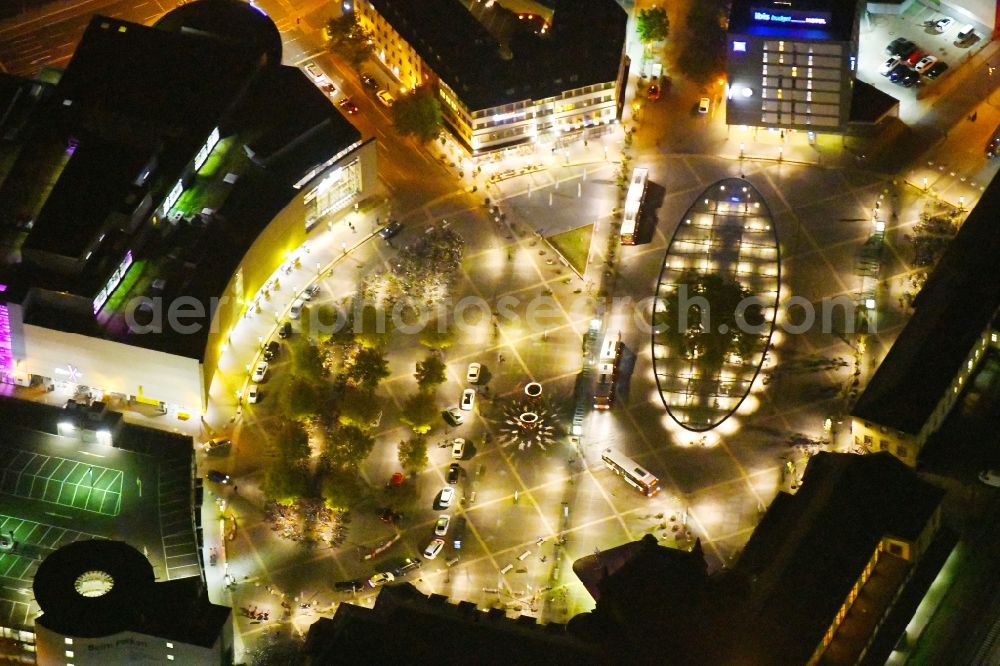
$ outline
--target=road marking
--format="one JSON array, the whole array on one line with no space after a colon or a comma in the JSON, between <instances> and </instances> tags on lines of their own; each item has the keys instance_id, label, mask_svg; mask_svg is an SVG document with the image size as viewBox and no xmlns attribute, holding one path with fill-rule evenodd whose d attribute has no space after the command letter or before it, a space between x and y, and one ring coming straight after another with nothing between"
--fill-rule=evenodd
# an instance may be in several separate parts
<instances>
[{"instance_id":1,"label":"road marking","mask_svg":"<svg viewBox=\"0 0 1000 666\"><path fill-rule=\"evenodd\" d=\"M45 514L61 518L67 519L71 519L74 517L72 516L58 513L54 512L50 512L46 511Z\"/></svg>"}]
</instances>

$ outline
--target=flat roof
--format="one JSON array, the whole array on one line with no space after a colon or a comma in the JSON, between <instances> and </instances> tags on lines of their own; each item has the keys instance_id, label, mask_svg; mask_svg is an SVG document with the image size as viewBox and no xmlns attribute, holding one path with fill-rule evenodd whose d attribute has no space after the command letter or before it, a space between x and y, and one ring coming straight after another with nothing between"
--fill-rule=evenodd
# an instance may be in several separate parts
<instances>
[{"instance_id":1,"label":"flat roof","mask_svg":"<svg viewBox=\"0 0 1000 666\"><path fill-rule=\"evenodd\" d=\"M859 14L860 0L733 0L729 20L729 32L767 37L792 39L850 41L853 37L855 23Z\"/></svg>"},{"instance_id":2,"label":"flat roof","mask_svg":"<svg viewBox=\"0 0 1000 666\"><path fill-rule=\"evenodd\" d=\"M450 88L472 112L527 99L543 99L560 95L563 91L617 80L622 57L628 16L615 0L554 0L553 23L544 35L520 33L513 36L508 46L513 57L506 59L501 55L501 46L473 16L460 0L370 0L372 5Z\"/></svg>"},{"instance_id":3,"label":"flat roof","mask_svg":"<svg viewBox=\"0 0 1000 666\"><path fill-rule=\"evenodd\" d=\"M952 383L979 337L995 317L1000 304L1000 272L995 267L1000 252L1000 227L996 223L997 212L1000 208L1000 179L994 177L952 241L914 303L915 312L899 335L851 411L852 416L914 435L919 433Z\"/></svg>"},{"instance_id":4,"label":"flat roof","mask_svg":"<svg viewBox=\"0 0 1000 666\"><path fill-rule=\"evenodd\" d=\"M849 122L863 124L876 124L895 110L898 110L899 100L871 85L856 78L853 81L853 93L851 99L851 105L849 113Z\"/></svg>"}]
</instances>

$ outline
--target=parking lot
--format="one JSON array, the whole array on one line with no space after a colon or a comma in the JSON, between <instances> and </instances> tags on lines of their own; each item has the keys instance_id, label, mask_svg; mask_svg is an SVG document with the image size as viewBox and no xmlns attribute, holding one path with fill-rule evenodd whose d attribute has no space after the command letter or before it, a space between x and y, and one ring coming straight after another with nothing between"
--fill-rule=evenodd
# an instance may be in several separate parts
<instances>
[{"instance_id":1,"label":"parking lot","mask_svg":"<svg viewBox=\"0 0 1000 666\"><path fill-rule=\"evenodd\" d=\"M0 473L0 492L22 497L51 503L109 516L117 516L121 509L122 475L121 471L72 460L15 449Z\"/></svg>"}]
</instances>

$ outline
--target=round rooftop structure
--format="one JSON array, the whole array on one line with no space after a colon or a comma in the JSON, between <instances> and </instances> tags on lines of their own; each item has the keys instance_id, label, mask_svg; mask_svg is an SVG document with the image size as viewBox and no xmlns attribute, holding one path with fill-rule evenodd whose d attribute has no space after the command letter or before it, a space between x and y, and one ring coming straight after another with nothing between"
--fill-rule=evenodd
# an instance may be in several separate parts
<instances>
[{"instance_id":1,"label":"round rooftop structure","mask_svg":"<svg viewBox=\"0 0 1000 666\"><path fill-rule=\"evenodd\" d=\"M71 543L50 554L38 567L33 583L34 596L42 612L35 622L62 635L90 638L115 634L129 627L133 617L148 600L155 578L152 566L143 554L123 542L106 540L85 540Z\"/></svg>"},{"instance_id":2,"label":"round rooftop structure","mask_svg":"<svg viewBox=\"0 0 1000 666\"><path fill-rule=\"evenodd\" d=\"M657 388L667 412L685 430L704 433L718 426L736 411L746 398L762 365L773 332L778 305L780 278L779 246L775 226L763 197L747 180L732 177L714 183L701 193L682 218L667 249L657 286L653 309L652 355Z\"/></svg>"},{"instance_id":3,"label":"round rooftop structure","mask_svg":"<svg viewBox=\"0 0 1000 666\"><path fill-rule=\"evenodd\" d=\"M166 14L153 25L165 31L206 33L230 43L244 45L264 56L269 63L280 64L282 55L282 43L281 36L275 24L265 12L256 6L241 0L198 0L179 6Z\"/></svg>"}]
</instances>

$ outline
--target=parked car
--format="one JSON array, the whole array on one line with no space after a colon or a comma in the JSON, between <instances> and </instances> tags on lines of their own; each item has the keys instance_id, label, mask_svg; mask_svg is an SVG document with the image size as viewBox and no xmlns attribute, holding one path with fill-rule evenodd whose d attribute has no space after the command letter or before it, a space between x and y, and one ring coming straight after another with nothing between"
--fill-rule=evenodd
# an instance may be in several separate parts
<instances>
[{"instance_id":1,"label":"parked car","mask_svg":"<svg viewBox=\"0 0 1000 666\"><path fill-rule=\"evenodd\" d=\"M466 519L463 517L459 517L455 522L452 532L452 541L454 549L461 549L465 535L466 525Z\"/></svg>"},{"instance_id":2,"label":"parked car","mask_svg":"<svg viewBox=\"0 0 1000 666\"><path fill-rule=\"evenodd\" d=\"M444 547L444 540L440 538L434 538L423 551L423 555L426 559L431 560L435 558Z\"/></svg>"},{"instance_id":3,"label":"parked car","mask_svg":"<svg viewBox=\"0 0 1000 666\"><path fill-rule=\"evenodd\" d=\"M304 304L303 300L299 298L294 300L290 308L289 312L289 316L292 320L296 320L300 317L302 308Z\"/></svg>"},{"instance_id":4,"label":"parked car","mask_svg":"<svg viewBox=\"0 0 1000 666\"><path fill-rule=\"evenodd\" d=\"M379 230L378 234L382 239L388 240L396 235L400 232L402 226L400 222L396 220L391 220L388 225Z\"/></svg>"},{"instance_id":5,"label":"parked car","mask_svg":"<svg viewBox=\"0 0 1000 666\"><path fill-rule=\"evenodd\" d=\"M272 340L265 347L263 354L263 359L266 361L271 361L279 356L281 347L279 342Z\"/></svg>"},{"instance_id":6,"label":"parked car","mask_svg":"<svg viewBox=\"0 0 1000 666\"><path fill-rule=\"evenodd\" d=\"M450 508L455 496L455 489L450 487L443 487L439 494L438 503L440 508Z\"/></svg>"},{"instance_id":7,"label":"parked car","mask_svg":"<svg viewBox=\"0 0 1000 666\"><path fill-rule=\"evenodd\" d=\"M900 63L890 71L888 78L893 83L899 82L902 77L908 73L912 73L912 69L904 63Z\"/></svg>"},{"instance_id":8,"label":"parked car","mask_svg":"<svg viewBox=\"0 0 1000 666\"><path fill-rule=\"evenodd\" d=\"M363 85L368 88L372 90L378 90L379 86L378 82L371 76L367 74L362 74L360 78Z\"/></svg>"},{"instance_id":9,"label":"parked car","mask_svg":"<svg viewBox=\"0 0 1000 666\"><path fill-rule=\"evenodd\" d=\"M698 114L708 114L710 107L710 100L707 96L700 99L698 107Z\"/></svg>"},{"instance_id":10,"label":"parked car","mask_svg":"<svg viewBox=\"0 0 1000 666\"><path fill-rule=\"evenodd\" d=\"M449 465L447 476L447 482L452 485L456 485L462 472L461 466L457 463L453 463Z\"/></svg>"},{"instance_id":11,"label":"parked car","mask_svg":"<svg viewBox=\"0 0 1000 666\"><path fill-rule=\"evenodd\" d=\"M309 62L305 64L304 69L309 76L314 82L319 83L323 81L327 78L326 76L315 62Z\"/></svg>"},{"instance_id":12,"label":"parked car","mask_svg":"<svg viewBox=\"0 0 1000 666\"><path fill-rule=\"evenodd\" d=\"M916 65L921 59L928 55L926 52L920 49L917 49L904 58L903 62L904 62L912 67Z\"/></svg>"},{"instance_id":13,"label":"parked car","mask_svg":"<svg viewBox=\"0 0 1000 666\"><path fill-rule=\"evenodd\" d=\"M903 37L899 37L892 41L885 49L885 54L889 56L899 56L902 58L906 58L918 48L915 43Z\"/></svg>"},{"instance_id":14,"label":"parked car","mask_svg":"<svg viewBox=\"0 0 1000 666\"><path fill-rule=\"evenodd\" d=\"M314 297L319 293L321 289L319 284L313 283L306 288L304 292L310 295L310 297Z\"/></svg>"},{"instance_id":15,"label":"parked car","mask_svg":"<svg viewBox=\"0 0 1000 666\"><path fill-rule=\"evenodd\" d=\"M395 99L389 91L385 90L379 90L376 94L376 96L382 104L388 108L392 107L395 101Z\"/></svg>"},{"instance_id":16,"label":"parked car","mask_svg":"<svg viewBox=\"0 0 1000 666\"><path fill-rule=\"evenodd\" d=\"M204 446L204 450L209 454L216 454L227 453L231 448L231 440L226 437L217 437L208 441Z\"/></svg>"},{"instance_id":17,"label":"parked car","mask_svg":"<svg viewBox=\"0 0 1000 666\"><path fill-rule=\"evenodd\" d=\"M291 336L292 330L292 326L290 321L284 321L278 330L278 338L285 339Z\"/></svg>"},{"instance_id":18,"label":"parked car","mask_svg":"<svg viewBox=\"0 0 1000 666\"><path fill-rule=\"evenodd\" d=\"M403 518L403 514L400 513L393 510L389 507L383 507L377 511L377 516L382 522L391 523L396 523Z\"/></svg>"},{"instance_id":19,"label":"parked car","mask_svg":"<svg viewBox=\"0 0 1000 666\"><path fill-rule=\"evenodd\" d=\"M472 384L478 384L481 376L481 364L477 362L473 362L469 364L467 371L467 381Z\"/></svg>"},{"instance_id":20,"label":"parked car","mask_svg":"<svg viewBox=\"0 0 1000 666\"><path fill-rule=\"evenodd\" d=\"M259 388L257 384L252 384L248 387L247 394L247 400L248 404L255 404L258 402L260 394L259 393Z\"/></svg>"},{"instance_id":21,"label":"parked car","mask_svg":"<svg viewBox=\"0 0 1000 666\"><path fill-rule=\"evenodd\" d=\"M908 88L918 83L920 79L920 75L915 71L909 68L908 71L903 73L897 82L901 85Z\"/></svg>"},{"instance_id":22,"label":"parked car","mask_svg":"<svg viewBox=\"0 0 1000 666\"><path fill-rule=\"evenodd\" d=\"M217 470L209 470L206 474L206 478L211 481L222 484L229 484L231 481L231 477L227 474Z\"/></svg>"},{"instance_id":23,"label":"parked car","mask_svg":"<svg viewBox=\"0 0 1000 666\"><path fill-rule=\"evenodd\" d=\"M933 66L938 60L934 55L926 55L917 62L913 67L916 72L920 74L923 74Z\"/></svg>"},{"instance_id":24,"label":"parked car","mask_svg":"<svg viewBox=\"0 0 1000 666\"><path fill-rule=\"evenodd\" d=\"M657 84L653 84L648 87L647 92L647 98L652 101L658 100L660 97L660 89Z\"/></svg>"},{"instance_id":25,"label":"parked car","mask_svg":"<svg viewBox=\"0 0 1000 666\"><path fill-rule=\"evenodd\" d=\"M932 26L940 33L944 32L955 23L955 19L946 16L939 19L933 22Z\"/></svg>"},{"instance_id":26,"label":"parked car","mask_svg":"<svg viewBox=\"0 0 1000 666\"><path fill-rule=\"evenodd\" d=\"M980 472L979 477L980 481L988 485L996 487L1000 487L1000 469L991 470L987 469Z\"/></svg>"},{"instance_id":27,"label":"parked car","mask_svg":"<svg viewBox=\"0 0 1000 666\"><path fill-rule=\"evenodd\" d=\"M464 417L458 408L453 407L442 412L443 419L453 426L458 426L464 424Z\"/></svg>"},{"instance_id":28,"label":"parked car","mask_svg":"<svg viewBox=\"0 0 1000 666\"><path fill-rule=\"evenodd\" d=\"M268 363L265 361L260 361L256 366L251 376L251 380L256 383L259 383L264 381L266 377L268 369Z\"/></svg>"},{"instance_id":29,"label":"parked car","mask_svg":"<svg viewBox=\"0 0 1000 666\"><path fill-rule=\"evenodd\" d=\"M888 59L881 65L879 69L879 73L884 76L888 76L891 71L898 65L901 59L899 56L893 56Z\"/></svg>"},{"instance_id":30,"label":"parked car","mask_svg":"<svg viewBox=\"0 0 1000 666\"><path fill-rule=\"evenodd\" d=\"M452 459L460 460L464 457L464 453L466 442L465 438L457 438L453 441L452 450Z\"/></svg>"},{"instance_id":31,"label":"parked car","mask_svg":"<svg viewBox=\"0 0 1000 666\"><path fill-rule=\"evenodd\" d=\"M355 103L349 98L345 96L338 104L339 108L343 110L346 114L352 115L357 114L359 110Z\"/></svg>"},{"instance_id":32,"label":"parked car","mask_svg":"<svg viewBox=\"0 0 1000 666\"><path fill-rule=\"evenodd\" d=\"M948 69L948 65L944 62L939 60L929 69L924 73L924 77L931 79L936 79Z\"/></svg>"},{"instance_id":33,"label":"parked car","mask_svg":"<svg viewBox=\"0 0 1000 666\"><path fill-rule=\"evenodd\" d=\"M460 403L460 409L464 411L471 411L475 405L476 391L473 389L464 389Z\"/></svg>"},{"instance_id":34,"label":"parked car","mask_svg":"<svg viewBox=\"0 0 1000 666\"><path fill-rule=\"evenodd\" d=\"M960 29L956 36L954 43L955 46L964 47L972 44L978 37L975 31L975 27L971 24L967 24Z\"/></svg>"},{"instance_id":35,"label":"parked car","mask_svg":"<svg viewBox=\"0 0 1000 666\"><path fill-rule=\"evenodd\" d=\"M435 524L434 530L434 534L438 536L444 536L447 534L451 519L449 515L440 515Z\"/></svg>"},{"instance_id":36,"label":"parked car","mask_svg":"<svg viewBox=\"0 0 1000 666\"><path fill-rule=\"evenodd\" d=\"M366 581L358 579L360 580L353 580L334 582L334 590L345 592L357 592L363 590L366 584Z\"/></svg>"},{"instance_id":37,"label":"parked car","mask_svg":"<svg viewBox=\"0 0 1000 666\"><path fill-rule=\"evenodd\" d=\"M368 585L373 588L379 587L386 584L392 583L395 579L394 574L389 572L383 572L373 575L368 581Z\"/></svg>"},{"instance_id":38,"label":"parked car","mask_svg":"<svg viewBox=\"0 0 1000 666\"><path fill-rule=\"evenodd\" d=\"M413 570L420 568L421 564L420 560L415 558L406 558L399 566L394 569L393 573L398 577L406 574Z\"/></svg>"}]
</instances>

